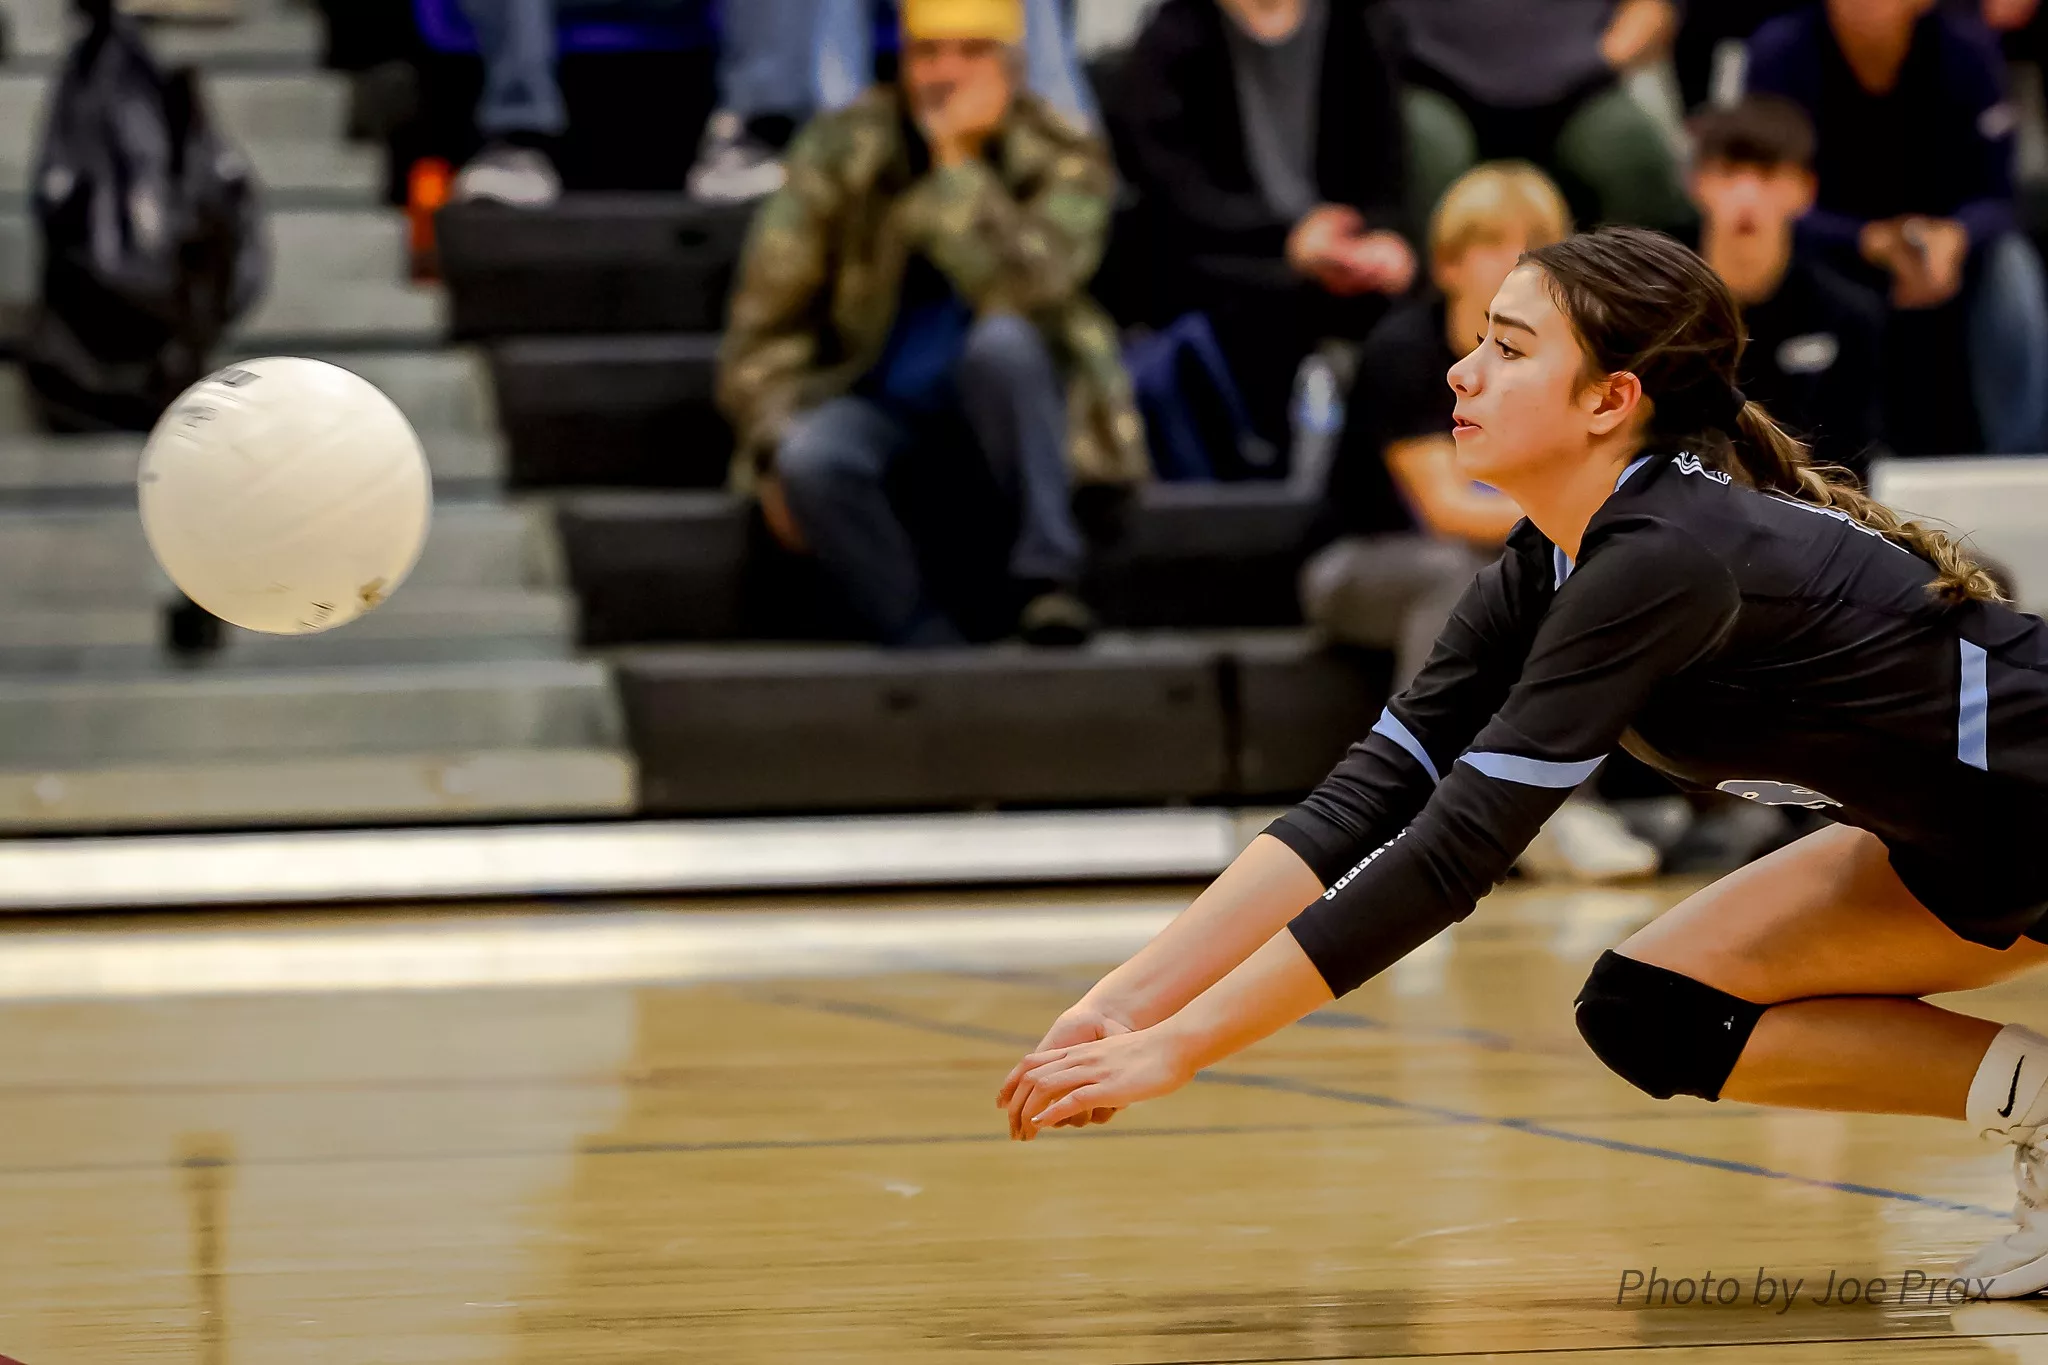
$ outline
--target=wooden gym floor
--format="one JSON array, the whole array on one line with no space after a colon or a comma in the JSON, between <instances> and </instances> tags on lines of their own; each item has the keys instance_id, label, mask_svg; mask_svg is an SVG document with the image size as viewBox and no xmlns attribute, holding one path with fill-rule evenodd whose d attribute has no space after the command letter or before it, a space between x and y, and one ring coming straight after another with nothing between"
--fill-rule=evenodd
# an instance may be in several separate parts
<instances>
[{"instance_id":1,"label":"wooden gym floor","mask_svg":"<svg viewBox=\"0 0 2048 1365\"><path fill-rule=\"evenodd\" d=\"M1593 893L1510 891L1385 979L1112 1127L1011 1145L991 1101L1000 1077L1093 975L1043 940L1064 934L1096 963L1115 959L1185 898L1184 888L1075 895L876 898L422 914L21 922L0 928L0 1353L28 1364L364 1362L1246 1362L1379 1360L2048 1361L2048 1304L1950 1304L1933 1280L2002 1224L2011 1193L2004 1159L1938 1122L1800 1115L1643 1098L1598 1068L1571 1028L1570 998L1596 953L1681 894L1667 887ZM2048 1025L2047 978L1968 1001L1984 1013ZM1881 1304L1838 1302L1844 1278L1885 1280ZM840 961L820 962L826 917L845 936ZM1653 1275L1691 1303L1643 1302Z\"/></svg>"}]
</instances>

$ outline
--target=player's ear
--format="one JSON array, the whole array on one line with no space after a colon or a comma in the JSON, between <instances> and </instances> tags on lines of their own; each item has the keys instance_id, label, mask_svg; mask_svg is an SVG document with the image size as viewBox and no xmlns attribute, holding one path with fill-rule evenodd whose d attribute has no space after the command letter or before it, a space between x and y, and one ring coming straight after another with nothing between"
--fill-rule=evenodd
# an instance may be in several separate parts
<instances>
[{"instance_id":1,"label":"player's ear","mask_svg":"<svg viewBox=\"0 0 2048 1365\"><path fill-rule=\"evenodd\" d=\"M1584 400L1588 405L1589 429L1594 436L1607 436L1622 428L1641 410L1646 410L1647 401L1639 378L1631 372L1624 371L1609 375L1590 384Z\"/></svg>"}]
</instances>

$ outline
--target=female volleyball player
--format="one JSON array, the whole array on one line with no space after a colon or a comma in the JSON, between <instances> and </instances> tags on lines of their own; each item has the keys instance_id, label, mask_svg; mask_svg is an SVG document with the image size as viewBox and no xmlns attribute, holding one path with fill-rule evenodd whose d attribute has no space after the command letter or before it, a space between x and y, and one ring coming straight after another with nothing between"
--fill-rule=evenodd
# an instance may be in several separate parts
<instances>
[{"instance_id":1,"label":"female volleyball player","mask_svg":"<svg viewBox=\"0 0 2048 1365\"><path fill-rule=\"evenodd\" d=\"M1735 302L1698 257L1657 233L1616 228L1532 251L1495 297L1482 344L1452 369L1459 455L1468 473L1513 497L1529 516L1469 589L1426 668L1308 801L1273 824L1188 910L1066 1013L1001 1089L1013 1136L1107 1120L1122 1106L1175 1090L1205 1067L1355 988L1472 910L1550 814L1617 744L1683 782L1773 803L1825 808L1838 822L1699 893L1599 958L1577 1001L1577 1024L1595 1054L1625 1079L1659 1099L1681 1094L1805 1108L1952 1117L2017 1148L2018 1228L1962 1267L1992 1297L2019 1297L2048 1284L2048 1037L1932 1007L1919 997L1995 983L2048 960L2048 859L2030 855L2048 824L2048 627L1997 603L1995 584L1954 545L1807 466L1805 451L1733 387L1743 336Z\"/></svg>"}]
</instances>

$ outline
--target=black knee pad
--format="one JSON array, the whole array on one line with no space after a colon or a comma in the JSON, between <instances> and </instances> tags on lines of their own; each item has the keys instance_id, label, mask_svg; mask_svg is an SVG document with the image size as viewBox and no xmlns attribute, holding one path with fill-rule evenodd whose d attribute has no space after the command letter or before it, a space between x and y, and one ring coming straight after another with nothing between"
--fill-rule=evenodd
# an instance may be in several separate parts
<instances>
[{"instance_id":1,"label":"black knee pad","mask_svg":"<svg viewBox=\"0 0 2048 1365\"><path fill-rule=\"evenodd\" d=\"M1661 1100L1684 1094L1716 1101L1765 1006L1754 1004L1668 969L1643 963L1609 951L1599 958L1575 1002L1577 1026L1590 1048L1609 1068L1636 1087Z\"/></svg>"}]
</instances>

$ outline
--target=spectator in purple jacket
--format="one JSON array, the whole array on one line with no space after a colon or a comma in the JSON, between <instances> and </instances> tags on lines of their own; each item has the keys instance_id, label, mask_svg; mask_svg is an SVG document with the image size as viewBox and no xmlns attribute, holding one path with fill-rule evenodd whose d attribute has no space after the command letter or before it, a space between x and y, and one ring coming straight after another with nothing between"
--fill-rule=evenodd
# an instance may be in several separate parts
<instances>
[{"instance_id":1,"label":"spectator in purple jacket","mask_svg":"<svg viewBox=\"0 0 2048 1365\"><path fill-rule=\"evenodd\" d=\"M2038 253L2017 227L2013 167L2016 112L2005 96L2003 60L1989 31L1977 19L1950 14L1934 0L1830 0L1766 23L1750 40L1748 82L1753 91L1783 95L1805 107L1817 132L1817 206L1800 224L1803 239L1839 267L1884 291L1898 314L1955 307L1962 312L1978 419L1987 448L1999 454L2048 450L2048 294Z\"/></svg>"}]
</instances>

